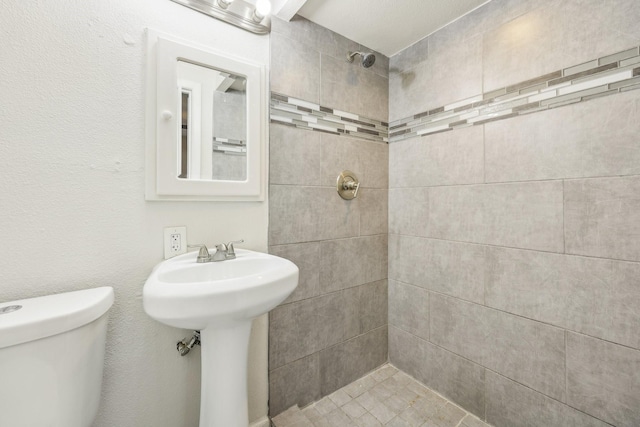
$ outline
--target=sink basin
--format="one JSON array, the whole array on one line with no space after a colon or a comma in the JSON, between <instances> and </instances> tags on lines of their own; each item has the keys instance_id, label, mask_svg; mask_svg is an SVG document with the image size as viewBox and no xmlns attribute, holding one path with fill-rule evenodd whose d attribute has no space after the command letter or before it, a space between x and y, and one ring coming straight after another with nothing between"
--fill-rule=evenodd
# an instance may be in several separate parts
<instances>
[{"instance_id":1,"label":"sink basin","mask_svg":"<svg viewBox=\"0 0 640 427\"><path fill-rule=\"evenodd\" d=\"M271 255L247 250L236 249L236 259L218 262L196 263L197 252L188 253L165 261L155 266L144 287L143 294L144 310L154 319L170 326L188 329L201 330L213 325L229 324L245 319L252 319L271 310L290 295L297 285L298 279L298 268L291 261Z\"/></svg>"},{"instance_id":2,"label":"sink basin","mask_svg":"<svg viewBox=\"0 0 640 427\"><path fill-rule=\"evenodd\" d=\"M236 249L236 259L218 262L196 263L197 252L188 253L162 262L155 267L144 285L143 302L145 312L154 319L169 326L187 329L200 330L202 371L200 417L200 427L248 427L247 392L247 359L252 320L274 308L288 297L297 286L299 270L292 262L272 255L246 250Z\"/></svg>"}]
</instances>

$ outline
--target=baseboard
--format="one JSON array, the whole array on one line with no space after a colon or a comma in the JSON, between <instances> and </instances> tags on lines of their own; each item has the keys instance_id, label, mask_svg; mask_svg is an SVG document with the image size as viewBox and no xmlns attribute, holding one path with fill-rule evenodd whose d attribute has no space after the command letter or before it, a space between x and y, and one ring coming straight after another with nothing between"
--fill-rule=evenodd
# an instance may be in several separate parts
<instances>
[{"instance_id":1,"label":"baseboard","mask_svg":"<svg viewBox=\"0 0 640 427\"><path fill-rule=\"evenodd\" d=\"M270 427L270 421L268 417L266 415L258 420L251 423L249 427Z\"/></svg>"}]
</instances>

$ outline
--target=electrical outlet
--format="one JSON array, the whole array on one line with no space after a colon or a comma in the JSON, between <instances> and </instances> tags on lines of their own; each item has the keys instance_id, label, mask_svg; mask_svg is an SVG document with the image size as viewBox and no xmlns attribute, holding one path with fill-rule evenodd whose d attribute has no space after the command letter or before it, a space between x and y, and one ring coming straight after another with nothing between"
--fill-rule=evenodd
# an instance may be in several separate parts
<instances>
[{"instance_id":1,"label":"electrical outlet","mask_svg":"<svg viewBox=\"0 0 640 427\"><path fill-rule=\"evenodd\" d=\"M187 240L186 227L166 227L164 230L164 258L167 259L171 258L177 255L183 254L187 252Z\"/></svg>"}]
</instances>

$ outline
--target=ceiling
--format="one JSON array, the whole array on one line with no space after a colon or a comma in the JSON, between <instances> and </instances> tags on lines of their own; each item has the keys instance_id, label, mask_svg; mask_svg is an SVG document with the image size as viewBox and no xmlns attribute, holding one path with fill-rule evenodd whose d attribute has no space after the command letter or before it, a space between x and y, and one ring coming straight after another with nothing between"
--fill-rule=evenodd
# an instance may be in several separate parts
<instances>
[{"instance_id":1,"label":"ceiling","mask_svg":"<svg viewBox=\"0 0 640 427\"><path fill-rule=\"evenodd\" d=\"M297 13L305 18L374 50L389 56L393 55L489 1L490 0L272 0L274 14L282 19L289 20Z\"/></svg>"}]
</instances>

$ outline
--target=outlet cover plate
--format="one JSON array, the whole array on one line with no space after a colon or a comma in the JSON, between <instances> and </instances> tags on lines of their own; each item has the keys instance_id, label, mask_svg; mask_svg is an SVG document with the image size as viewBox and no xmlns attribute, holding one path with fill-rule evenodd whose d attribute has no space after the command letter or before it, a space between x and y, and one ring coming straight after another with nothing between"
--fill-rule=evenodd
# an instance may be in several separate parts
<instances>
[{"instance_id":1,"label":"outlet cover plate","mask_svg":"<svg viewBox=\"0 0 640 427\"><path fill-rule=\"evenodd\" d=\"M168 227L164 228L164 258L167 259L183 254L187 252L187 234L185 225L180 227Z\"/></svg>"}]
</instances>

